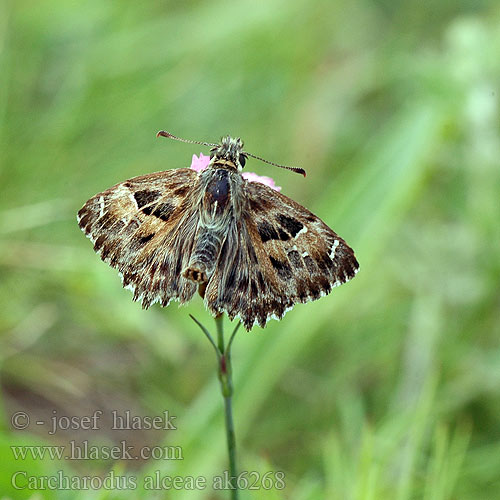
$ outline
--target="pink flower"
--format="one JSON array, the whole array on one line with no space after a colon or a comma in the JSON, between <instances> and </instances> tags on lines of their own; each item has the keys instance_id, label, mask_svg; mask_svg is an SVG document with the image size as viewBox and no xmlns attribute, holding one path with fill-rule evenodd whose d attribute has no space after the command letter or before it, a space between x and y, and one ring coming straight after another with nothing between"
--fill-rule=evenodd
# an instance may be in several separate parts
<instances>
[{"instance_id":1,"label":"pink flower","mask_svg":"<svg viewBox=\"0 0 500 500\"><path fill-rule=\"evenodd\" d=\"M258 182L266 185L277 191L281 191L281 186L276 186L274 181L272 178L265 176L261 176L255 173L251 172L246 172L242 173L243 178L244 178L250 182ZM195 154L192 158L191 169L199 172L203 170L209 165L210 157L200 153L199 159Z\"/></svg>"},{"instance_id":2,"label":"pink flower","mask_svg":"<svg viewBox=\"0 0 500 500\"><path fill-rule=\"evenodd\" d=\"M209 163L210 159L210 157L202 154L201 152L199 158L195 155L193 153L191 166L190 168L198 172L199 172L206 168Z\"/></svg>"},{"instance_id":3,"label":"pink flower","mask_svg":"<svg viewBox=\"0 0 500 500\"><path fill-rule=\"evenodd\" d=\"M250 182L258 182L266 185L279 192L282 188L280 186L276 186L274 181L272 178L265 176L261 176L255 173L251 172L246 172L242 173L243 178L244 178Z\"/></svg>"}]
</instances>

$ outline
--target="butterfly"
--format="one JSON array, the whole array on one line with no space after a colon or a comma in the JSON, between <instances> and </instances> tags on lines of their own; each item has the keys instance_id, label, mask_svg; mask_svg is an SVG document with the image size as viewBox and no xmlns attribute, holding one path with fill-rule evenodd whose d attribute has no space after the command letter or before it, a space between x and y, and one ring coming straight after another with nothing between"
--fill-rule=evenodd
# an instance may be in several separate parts
<instances>
[{"instance_id":1,"label":"butterfly","mask_svg":"<svg viewBox=\"0 0 500 500\"><path fill-rule=\"evenodd\" d=\"M90 198L78 213L78 224L90 239L101 259L119 271L124 287L133 290L133 300L142 302L144 309L159 301L165 307L173 300L186 303L199 291L208 310L215 316L225 312L230 319L239 318L248 331L256 324L264 327L270 318L280 319L296 304L318 299L355 276L359 266L352 249L316 215L286 196L263 184L246 180L241 173L249 156L305 175L305 171L297 167L284 167L243 151L243 143L239 138L223 137L218 144L188 141L161 130L157 135L212 147L208 167L199 172L189 168L179 168L135 177L120 183Z\"/></svg>"}]
</instances>

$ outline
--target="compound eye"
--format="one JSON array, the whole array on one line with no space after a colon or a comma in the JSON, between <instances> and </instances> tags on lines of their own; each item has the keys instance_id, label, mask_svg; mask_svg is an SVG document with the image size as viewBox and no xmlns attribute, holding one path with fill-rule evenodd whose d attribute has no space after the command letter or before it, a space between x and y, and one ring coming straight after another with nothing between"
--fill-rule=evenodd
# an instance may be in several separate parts
<instances>
[{"instance_id":1,"label":"compound eye","mask_svg":"<svg viewBox=\"0 0 500 500\"><path fill-rule=\"evenodd\" d=\"M244 155L240 155L239 158L239 162L242 168L245 166L246 161L246 157Z\"/></svg>"}]
</instances>

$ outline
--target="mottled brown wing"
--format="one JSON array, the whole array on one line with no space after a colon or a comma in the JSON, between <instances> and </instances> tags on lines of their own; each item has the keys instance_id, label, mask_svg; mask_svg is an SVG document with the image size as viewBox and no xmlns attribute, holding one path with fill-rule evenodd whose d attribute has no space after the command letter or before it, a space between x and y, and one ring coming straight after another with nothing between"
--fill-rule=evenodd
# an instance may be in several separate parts
<instances>
[{"instance_id":1,"label":"mottled brown wing","mask_svg":"<svg viewBox=\"0 0 500 500\"><path fill-rule=\"evenodd\" d=\"M270 318L280 318L297 303L315 300L329 293L332 288L348 281L355 275L359 267L353 251L343 240L320 219L298 203L260 183L246 182L245 187L246 204L241 220L234 220L223 245L216 270L208 285L205 296L206 305L215 314L224 311L232 318L239 317L248 331L257 322L262 328Z\"/></svg>"},{"instance_id":2,"label":"mottled brown wing","mask_svg":"<svg viewBox=\"0 0 500 500\"><path fill-rule=\"evenodd\" d=\"M198 184L198 174L194 170L182 168L136 177L118 184L88 200L78 214L78 224L94 244L94 249L102 259L120 272L124 287L132 289L135 300L140 300L145 309L158 300L164 307L173 299L184 303L192 297L198 286L181 276L181 271L188 263L199 217L192 198Z\"/></svg>"}]
</instances>

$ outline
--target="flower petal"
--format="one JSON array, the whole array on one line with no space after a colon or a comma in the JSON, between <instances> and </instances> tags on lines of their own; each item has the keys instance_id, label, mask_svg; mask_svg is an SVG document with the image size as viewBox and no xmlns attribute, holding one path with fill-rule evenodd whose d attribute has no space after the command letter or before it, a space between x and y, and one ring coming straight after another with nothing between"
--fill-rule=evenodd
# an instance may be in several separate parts
<instances>
[{"instance_id":1,"label":"flower petal","mask_svg":"<svg viewBox=\"0 0 500 500\"><path fill-rule=\"evenodd\" d=\"M246 172L242 173L243 178L244 178L250 182L256 182L264 184L268 186L277 191L281 191L281 186L276 186L273 179L267 176L261 176L255 173L251 172ZM198 172L204 170L208 165L210 161L210 157L200 153L199 158L193 154L192 159L191 167L190 168Z\"/></svg>"},{"instance_id":2,"label":"flower petal","mask_svg":"<svg viewBox=\"0 0 500 500\"><path fill-rule=\"evenodd\" d=\"M201 152L199 158L194 154L193 153L191 166L190 168L198 172L199 172L205 169L208 165L210 161L210 157L202 154Z\"/></svg>"},{"instance_id":3,"label":"flower petal","mask_svg":"<svg viewBox=\"0 0 500 500\"><path fill-rule=\"evenodd\" d=\"M267 176L261 176L255 173L251 172L246 172L242 174L243 177L250 182L258 182L266 185L277 191L281 191L281 187L275 185L274 179L271 178Z\"/></svg>"}]
</instances>

